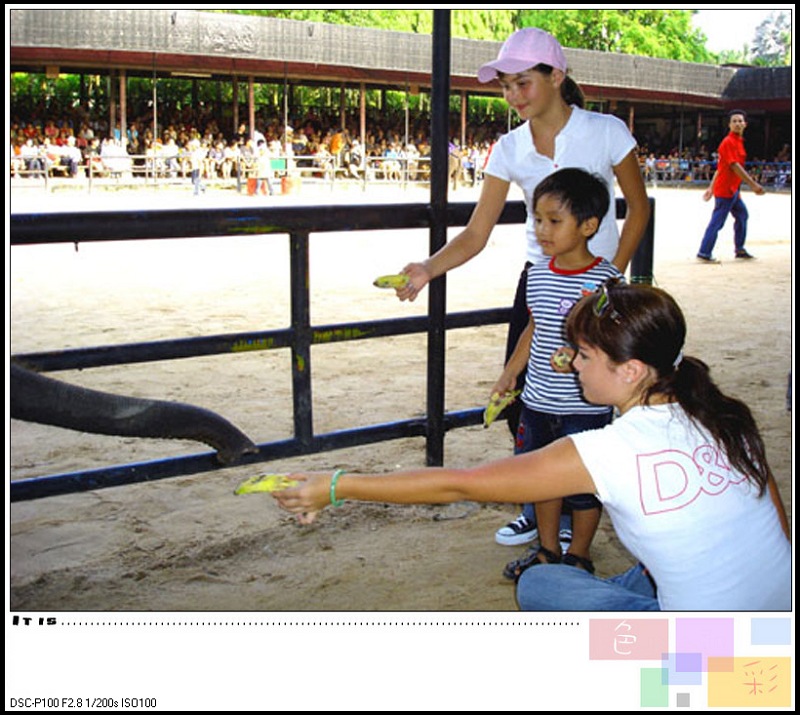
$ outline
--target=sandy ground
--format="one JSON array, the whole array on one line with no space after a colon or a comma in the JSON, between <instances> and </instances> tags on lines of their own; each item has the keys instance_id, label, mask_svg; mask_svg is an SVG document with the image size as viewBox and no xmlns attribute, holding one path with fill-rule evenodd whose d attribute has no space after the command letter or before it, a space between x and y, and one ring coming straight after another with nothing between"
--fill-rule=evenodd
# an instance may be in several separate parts
<instances>
[{"instance_id":1,"label":"sandy ground","mask_svg":"<svg viewBox=\"0 0 800 715\"><path fill-rule=\"evenodd\" d=\"M351 504L325 511L313 526L300 526L264 495L233 496L235 484L257 472L312 468L378 472L424 464L424 441L411 439L253 466L9 505L6 522L10 545L10 608L21 611L514 611L514 587L501 576L503 565L526 549L494 544L494 531L519 512L514 504L401 507ZM286 327L289 315L287 238L281 236L255 237L69 246L19 247L10 250L10 349L12 353ZM707 360L722 389L749 402L762 429L771 462L790 514L792 499L792 413L786 410L787 376L793 357L793 203L790 195L745 196L752 216L748 247L758 260L734 262L730 225L723 230L718 246L719 266L698 265L693 258L711 209L697 189L652 189L656 202L656 283L676 295L690 323L686 352ZM292 423L288 352L274 351L57 374L63 379L109 391L196 403L225 415L258 443L291 437ZM425 407L425 337L412 336L313 348L314 430L319 433L423 414ZM339 233L311 239L312 320L315 324L424 313L425 300L410 305L372 287L372 278L427 255L427 233ZM198 443L127 439L84 434L7 419L7 473L14 479L206 451ZM448 277L448 306L451 311L508 305L523 258L522 228L498 227L484 253ZM489 327L450 332L447 343L447 408L454 409L482 406L503 364L504 328ZM150 206L194 204L189 192L152 194L122 192L45 194L14 189L11 211L113 208L147 200ZM446 438L446 465L465 465L510 455L513 442L504 424L451 431ZM212 192L201 200L206 206L258 201L279 203L425 201L426 193L307 191L295 196L259 199ZM605 517L592 551L600 576L615 573L631 562ZM451 200L474 200L475 193L461 189Z\"/></svg>"}]
</instances>

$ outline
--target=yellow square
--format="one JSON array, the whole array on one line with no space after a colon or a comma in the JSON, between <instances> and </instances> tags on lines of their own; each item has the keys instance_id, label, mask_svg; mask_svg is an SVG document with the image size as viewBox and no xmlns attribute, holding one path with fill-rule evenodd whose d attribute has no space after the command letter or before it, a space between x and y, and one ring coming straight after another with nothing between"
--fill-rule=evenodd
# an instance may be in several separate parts
<instances>
[{"instance_id":1,"label":"yellow square","mask_svg":"<svg viewBox=\"0 0 800 715\"><path fill-rule=\"evenodd\" d=\"M708 705L712 707L785 707L791 705L792 674L791 658L783 657L728 657L724 658L708 657Z\"/></svg>"}]
</instances>

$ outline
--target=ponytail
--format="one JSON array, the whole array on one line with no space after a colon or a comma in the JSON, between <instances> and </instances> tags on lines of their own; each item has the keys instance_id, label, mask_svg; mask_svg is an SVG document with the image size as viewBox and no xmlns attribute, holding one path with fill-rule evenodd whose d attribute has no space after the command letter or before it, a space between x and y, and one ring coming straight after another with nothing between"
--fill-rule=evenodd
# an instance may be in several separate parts
<instances>
[{"instance_id":1,"label":"ponytail","mask_svg":"<svg viewBox=\"0 0 800 715\"><path fill-rule=\"evenodd\" d=\"M661 289L641 284L607 283L603 291L587 296L577 303L568 315L566 329L569 341L573 343L584 342L603 351L617 365L634 358L651 367L656 373L656 380L647 387L641 397L641 405L650 404L656 396L678 403L692 420L707 431L724 453L731 467L757 485L760 493L764 493L770 474L764 444L752 413L745 403L722 393L711 377L709 367L699 359L682 354L687 329L682 312L672 297Z\"/></svg>"},{"instance_id":2,"label":"ponytail","mask_svg":"<svg viewBox=\"0 0 800 715\"><path fill-rule=\"evenodd\" d=\"M721 446L731 467L745 475L759 487L759 493L763 494L770 474L763 441L751 411L744 402L724 394L711 378L709 367L701 360L686 355L675 369L658 379L646 392L644 398L645 404L652 395L659 394L670 397L678 402L691 419L705 428L717 444Z\"/></svg>"},{"instance_id":3,"label":"ponytail","mask_svg":"<svg viewBox=\"0 0 800 715\"><path fill-rule=\"evenodd\" d=\"M572 78L565 74L565 78L561 85L561 96L568 105L574 105L579 108L583 109L585 105L585 97L580 87Z\"/></svg>"},{"instance_id":4,"label":"ponytail","mask_svg":"<svg viewBox=\"0 0 800 715\"><path fill-rule=\"evenodd\" d=\"M585 107L585 97L579 85L568 75L564 72L564 79L560 86L561 97L565 101L567 105L574 105L582 109ZM545 64L539 64L531 69L547 76L551 75L554 69L552 66Z\"/></svg>"}]
</instances>

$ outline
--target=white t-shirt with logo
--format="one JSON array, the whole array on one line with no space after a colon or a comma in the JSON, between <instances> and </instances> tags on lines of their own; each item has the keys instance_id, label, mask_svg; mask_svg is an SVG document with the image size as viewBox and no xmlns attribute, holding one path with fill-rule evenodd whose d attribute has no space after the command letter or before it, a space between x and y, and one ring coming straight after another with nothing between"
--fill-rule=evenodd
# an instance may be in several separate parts
<instances>
[{"instance_id":1,"label":"white t-shirt with logo","mask_svg":"<svg viewBox=\"0 0 800 715\"><path fill-rule=\"evenodd\" d=\"M658 599L662 610L707 610L742 611L791 610L791 546L783 532L768 490L760 498L756 486L728 466L726 457L706 432L693 424L680 406L672 404L632 408L605 428L572 435L572 439L624 546L649 569L658 586Z\"/></svg>"}]
</instances>

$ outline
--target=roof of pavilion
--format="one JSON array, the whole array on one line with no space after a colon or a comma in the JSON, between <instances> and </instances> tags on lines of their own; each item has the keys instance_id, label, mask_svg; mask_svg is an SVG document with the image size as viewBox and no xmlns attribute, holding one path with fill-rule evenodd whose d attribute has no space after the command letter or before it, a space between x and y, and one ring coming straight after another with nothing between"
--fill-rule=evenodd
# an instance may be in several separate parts
<instances>
[{"instance_id":1,"label":"roof of pavilion","mask_svg":"<svg viewBox=\"0 0 800 715\"><path fill-rule=\"evenodd\" d=\"M11 71L41 71L54 66L62 72L124 70L129 73L170 73L191 76L232 76L295 81L355 84L401 88L431 86L432 36L338 25L187 10L98 9L11 10L8 17ZM565 48L571 74L590 99L624 100L671 103L722 109L735 104L782 110L791 109L792 85L791 67L763 68L706 65L628 55ZM499 93L498 86L478 84L475 69L496 57L501 43L451 38L451 90L475 93Z\"/></svg>"}]
</instances>

